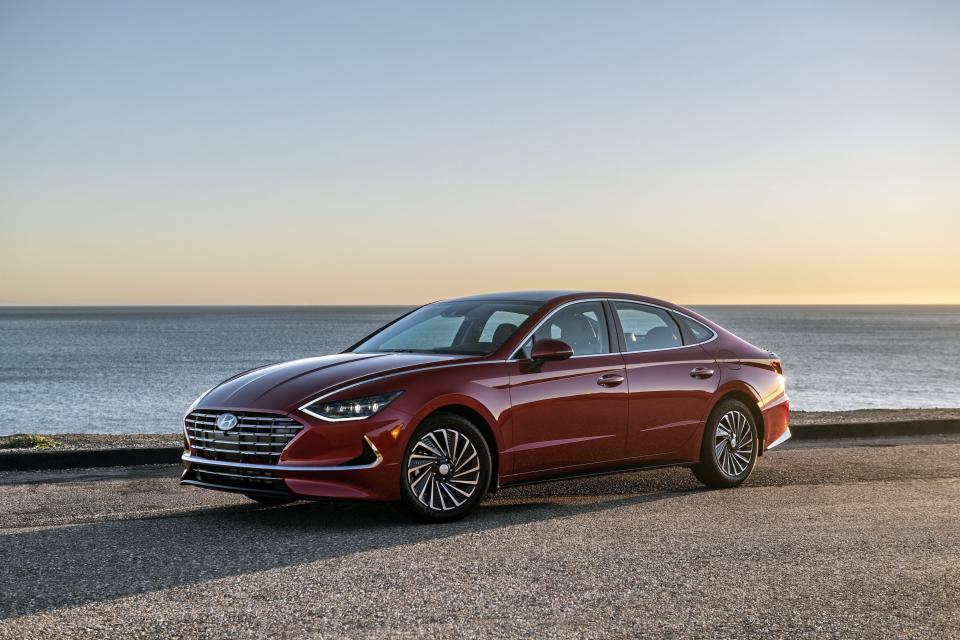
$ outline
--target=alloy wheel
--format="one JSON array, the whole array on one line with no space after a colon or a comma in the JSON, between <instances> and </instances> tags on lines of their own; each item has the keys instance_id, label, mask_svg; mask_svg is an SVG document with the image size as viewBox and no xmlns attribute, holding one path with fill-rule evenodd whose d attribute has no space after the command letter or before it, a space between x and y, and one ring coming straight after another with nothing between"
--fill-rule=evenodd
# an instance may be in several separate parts
<instances>
[{"instance_id":1,"label":"alloy wheel","mask_svg":"<svg viewBox=\"0 0 960 640\"><path fill-rule=\"evenodd\" d=\"M741 411L731 410L724 414L718 421L714 437L714 452L720 470L726 475L732 478L736 478L745 472L752 462L756 450L751 424L747 418Z\"/></svg>"},{"instance_id":2,"label":"alloy wheel","mask_svg":"<svg viewBox=\"0 0 960 640\"><path fill-rule=\"evenodd\" d=\"M481 471L480 462L476 448L467 436L454 429L441 429L426 432L411 449L407 462L407 481L411 492L421 504L434 511L449 511L461 506L474 495L478 487Z\"/></svg>"}]
</instances>

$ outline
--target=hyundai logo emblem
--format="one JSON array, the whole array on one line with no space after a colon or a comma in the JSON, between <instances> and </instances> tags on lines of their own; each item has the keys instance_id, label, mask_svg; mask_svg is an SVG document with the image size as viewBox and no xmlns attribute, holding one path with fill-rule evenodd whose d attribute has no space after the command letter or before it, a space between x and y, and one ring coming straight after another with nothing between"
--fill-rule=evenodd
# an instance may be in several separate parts
<instances>
[{"instance_id":1,"label":"hyundai logo emblem","mask_svg":"<svg viewBox=\"0 0 960 640\"><path fill-rule=\"evenodd\" d=\"M233 413L225 413L220 415L219 415L216 421L216 427L222 431L228 431L238 425L238 419Z\"/></svg>"}]
</instances>

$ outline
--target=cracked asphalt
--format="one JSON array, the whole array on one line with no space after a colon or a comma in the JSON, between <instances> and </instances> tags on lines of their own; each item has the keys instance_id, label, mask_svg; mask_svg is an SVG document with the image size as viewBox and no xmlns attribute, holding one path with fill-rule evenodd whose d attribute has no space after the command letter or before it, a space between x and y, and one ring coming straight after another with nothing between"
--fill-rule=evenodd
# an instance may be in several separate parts
<instances>
[{"instance_id":1,"label":"cracked asphalt","mask_svg":"<svg viewBox=\"0 0 960 640\"><path fill-rule=\"evenodd\" d=\"M752 479L738 490L702 490L687 469L658 470L500 491L464 522L438 526L413 524L386 504L301 503L277 508L261 508L237 496L177 486L175 466L0 474L0 638L174 638L507 637L544 638L691 637L960 638L960 436L790 443L763 456Z\"/></svg>"}]
</instances>

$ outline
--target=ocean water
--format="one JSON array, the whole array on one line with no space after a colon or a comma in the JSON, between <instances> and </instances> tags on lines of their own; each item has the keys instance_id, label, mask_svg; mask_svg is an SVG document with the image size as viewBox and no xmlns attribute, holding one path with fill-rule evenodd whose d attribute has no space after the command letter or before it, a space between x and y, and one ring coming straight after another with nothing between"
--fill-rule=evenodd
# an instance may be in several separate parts
<instances>
[{"instance_id":1,"label":"ocean water","mask_svg":"<svg viewBox=\"0 0 960 640\"><path fill-rule=\"evenodd\" d=\"M150 433L178 431L182 412L199 393L234 373L264 364L342 350L377 327L406 311L405 307L340 307L0 308L0 435L19 433ZM844 410L864 408L960 407L960 307L837 307L695 307L695 309L753 343L777 352L783 359L793 408L802 410Z\"/></svg>"}]
</instances>

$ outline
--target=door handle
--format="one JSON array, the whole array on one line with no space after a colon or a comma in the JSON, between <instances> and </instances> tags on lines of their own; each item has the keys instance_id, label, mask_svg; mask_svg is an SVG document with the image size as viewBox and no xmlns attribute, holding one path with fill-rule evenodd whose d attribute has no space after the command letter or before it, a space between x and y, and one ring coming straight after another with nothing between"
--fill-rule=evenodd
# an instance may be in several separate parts
<instances>
[{"instance_id":1,"label":"door handle","mask_svg":"<svg viewBox=\"0 0 960 640\"><path fill-rule=\"evenodd\" d=\"M691 370L690 375L691 377L701 379L706 379L711 377L715 374L715 370L711 368L705 367L698 367Z\"/></svg>"},{"instance_id":2,"label":"door handle","mask_svg":"<svg viewBox=\"0 0 960 640\"><path fill-rule=\"evenodd\" d=\"M614 387L623 383L625 379L621 374L604 374L597 380L597 384L604 387Z\"/></svg>"}]
</instances>

